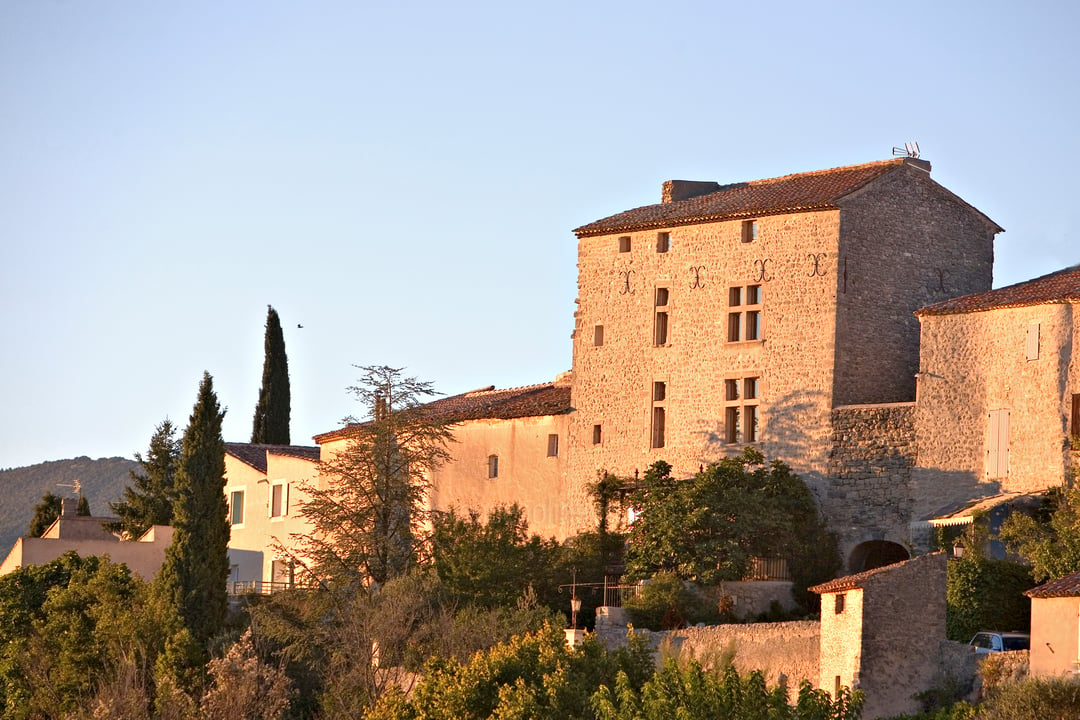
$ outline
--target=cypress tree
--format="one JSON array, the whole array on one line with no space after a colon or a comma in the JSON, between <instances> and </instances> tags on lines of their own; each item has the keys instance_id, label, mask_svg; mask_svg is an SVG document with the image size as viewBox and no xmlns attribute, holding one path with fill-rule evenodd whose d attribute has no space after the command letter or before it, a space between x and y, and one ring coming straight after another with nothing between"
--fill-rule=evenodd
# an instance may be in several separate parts
<instances>
[{"instance_id":1,"label":"cypress tree","mask_svg":"<svg viewBox=\"0 0 1080 720\"><path fill-rule=\"evenodd\" d=\"M278 315L272 306L268 306L264 345L265 355L262 383L257 406L255 410L251 442L288 445L290 441L289 425L290 421L290 390L287 359L283 335Z\"/></svg>"},{"instance_id":2,"label":"cypress tree","mask_svg":"<svg viewBox=\"0 0 1080 720\"><path fill-rule=\"evenodd\" d=\"M80 493L76 511L76 516L91 516L91 512L88 500L86 496Z\"/></svg>"},{"instance_id":3,"label":"cypress tree","mask_svg":"<svg viewBox=\"0 0 1080 720\"><path fill-rule=\"evenodd\" d=\"M209 641L223 631L227 608L226 583L229 571L227 548L230 534L225 493L225 449L222 433L223 412L213 391L211 375L204 373L196 403L182 441L176 477L176 494L173 511L173 540L158 578L163 593L175 608L182 626L175 643L188 647L172 656L182 658L175 668L181 676L188 671L202 672L197 668L208 659L207 649Z\"/></svg>"}]
</instances>

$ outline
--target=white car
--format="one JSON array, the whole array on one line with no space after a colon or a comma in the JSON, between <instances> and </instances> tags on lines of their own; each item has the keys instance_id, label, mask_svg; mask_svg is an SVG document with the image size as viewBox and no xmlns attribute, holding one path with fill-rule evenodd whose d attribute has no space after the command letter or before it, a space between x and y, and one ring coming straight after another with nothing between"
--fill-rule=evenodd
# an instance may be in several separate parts
<instances>
[{"instance_id":1,"label":"white car","mask_svg":"<svg viewBox=\"0 0 1080 720\"><path fill-rule=\"evenodd\" d=\"M982 655L1001 652L1019 650L1028 650L1030 646L1030 635L1026 633L1012 632L983 631L976 634L969 644L975 647L975 655Z\"/></svg>"}]
</instances>

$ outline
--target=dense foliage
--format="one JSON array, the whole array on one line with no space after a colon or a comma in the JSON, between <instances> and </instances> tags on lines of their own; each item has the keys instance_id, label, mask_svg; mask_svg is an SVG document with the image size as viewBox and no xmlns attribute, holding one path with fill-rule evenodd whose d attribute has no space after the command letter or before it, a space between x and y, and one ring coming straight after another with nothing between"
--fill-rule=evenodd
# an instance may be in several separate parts
<instances>
[{"instance_id":1,"label":"dense foliage","mask_svg":"<svg viewBox=\"0 0 1080 720\"><path fill-rule=\"evenodd\" d=\"M128 538L137 539L154 525L172 525L173 507L176 497L176 475L181 445L175 437L175 429L170 420L165 419L156 428L151 438L146 456L136 453L135 457L140 469L130 471L131 484L124 491L124 500L110 504L110 508L119 520L106 526L112 531L122 533Z\"/></svg>"},{"instance_id":2,"label":"dense foliage","mask_svg":"<svg viewBox=\"0 0 1080 720\"><path fill-rule=\"evenodd\" d=\"M653 464L645 474L641 486L630 498L637 516L631 528L626 556L627 569L631 577L644 578L663 570L684 579L706 584L745 578L753 557L781 557L788 561L798 590L832 577L839 563L835 540L819 517L813 495L797 475L781 462L766 463L758 450L746 448L741 456L724 459L704 469L691 478L678 480L670 476L671 466L662 461Z\"/></svg>"},{"instance_id":3,"label":"dense foliage","mask_svg":"<svg viewBox=\"0 0 1080 720\"><path fill-rule=\"evenodd\" d=\"M963 557L949 561L947 572L947 607L946 622L948 639L967 643L978 631L992 629L1026 631L1030 628L1030 599L1022 593L1034 586L1029 567L1019 563L983 557L979 553L968 552Z\"/></svg>"},{"instance_id":4,"label":"dense foliage","mask_svg":"<svg viewBox=\"0 0 1080 720\"><path fill-rule=\"evenodd\" d=\"M291 400L287 358L283 334L278 313L268 305L264 342L264 364L262 382L254 415L251 443L259 443L288 445L290 441L290 420Z\"/></svg>"},{"instance_id":5,"label":"dense foliage","mask_svg":"<svg viewBox=\"0 0 1080 720\"><path fill-rule=\"evenodd\" d=\"M189 424L183 436L176 478L176 493L173 516L173 541L167 550L157 581L165 596L176 609L180 619L180 627L175 628L167 652L167 659L182 685L190 688L201 679L203 668L208 660L208 642L223 631L227 608L226 585L229 569L227 550L230 534L225 493L224 442L222 438L223 413L213 390L211 375L204 373Z\"/></svg>"},{"instance_id":6,"label":"dense foliage","mask_svg":"<svg viewBox=\"0 0 1080 720\"><path fill-rule=\"evenodd\" d=\"M1044 505L1032 515L1013 513L1003 524L998 536L1010 551L1017 553L1031 564L1033 578L1038 582L1053 580L1080 569L1080 487L1051 489Z\"/></svg>"},{"instance_id":7,"label":"dense foliage","mask_svg":"<svg viewBox=\"0 0 1080 720\"><path fill-rule=\"evenodd\" d=\"M34 506L33 516L30 522L27 533L29 537L41 537L59 516L61 512L62 497L47 491L41 498L38 504Z\"/></svg>"}]
</instances>

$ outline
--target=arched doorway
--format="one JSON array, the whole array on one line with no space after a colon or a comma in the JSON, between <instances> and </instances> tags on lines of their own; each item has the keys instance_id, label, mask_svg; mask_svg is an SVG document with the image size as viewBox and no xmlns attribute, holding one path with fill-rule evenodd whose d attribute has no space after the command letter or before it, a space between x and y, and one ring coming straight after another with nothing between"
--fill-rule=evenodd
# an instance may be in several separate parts
<instances>
[{"instance_id":1,"label":"arched doorway","mask_svg":"<svg viewBox=\"0 0 1080 720\"><path fill-rule=\"evenodd\" d=\"M851 573L856 573L900 562L910 558L909 552L902 546L893 542L881 540L872 540L860 544L854 548L849 557L847 570Z\"/></svg>"}]
</instances>

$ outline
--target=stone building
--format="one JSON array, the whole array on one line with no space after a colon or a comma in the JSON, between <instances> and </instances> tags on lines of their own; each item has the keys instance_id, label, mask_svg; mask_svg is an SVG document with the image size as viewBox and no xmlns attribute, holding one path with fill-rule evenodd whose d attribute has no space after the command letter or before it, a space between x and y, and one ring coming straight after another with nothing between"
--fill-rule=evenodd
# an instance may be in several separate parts
<instances>
[{"instance_id":1,"label":"stone building","mask_svg":"<svg viewBox=\"0 0 1080 720\"><path fill-rule=\"evenodd\" d=\"M1080 444L1080 352L1073 348L1080 337L1080 266L1076 266L1004 288L962 296L920 309L916 314L921 323L921 355L914 423L919 459L912 471L913 518L926 519L951 510L975 498L1005 494L1030 493L1061 485L1076 466Z\"/></svg>"},{"instance_id":2,"label":"stone building","mask_svg":"<svg viewBox=\"0 0 1080 720\"><path fill-rule=\"evenodd\" d=\"M910 511L905 479L912 459L898 449L883 463L878 422L896 422L866 404L913 402L919 361L919 326L913 311L954 296L991 288L994 235L1002 228L931 178L929 162L906 158L729 185L675 181L665 183L661 203L623 212L578 228L578 306L575 319L569 449L570 508L587 509L586 487L601 469L628 476L661 459L673 464L675 476L693 473L702 465L755 443L768 457L786 461L814 488L828 521L841 533L846 557L866 542L887 544L904 557ZM585 525L585 516L570 518L573 528ZM874 452L858 447L865 437Z\"/></svg>"},{"instance_id":3,"label":"stone building","mask_svg":"<svg viewBox=\"0 0 1080 720\"><path fill-rule=\"evenodd\" d=\"M919 703L911 696L934 686L954 659L946 638L946 557L940 553L919 556L904 562L836 579L810 589L821 595L821 619L818 687L835 694L843 687L863 689L866 699L863 715L867 720L920 711ZM973 652L967 647L967 658L973 662Z\"/></svg>"}]
</instances>

